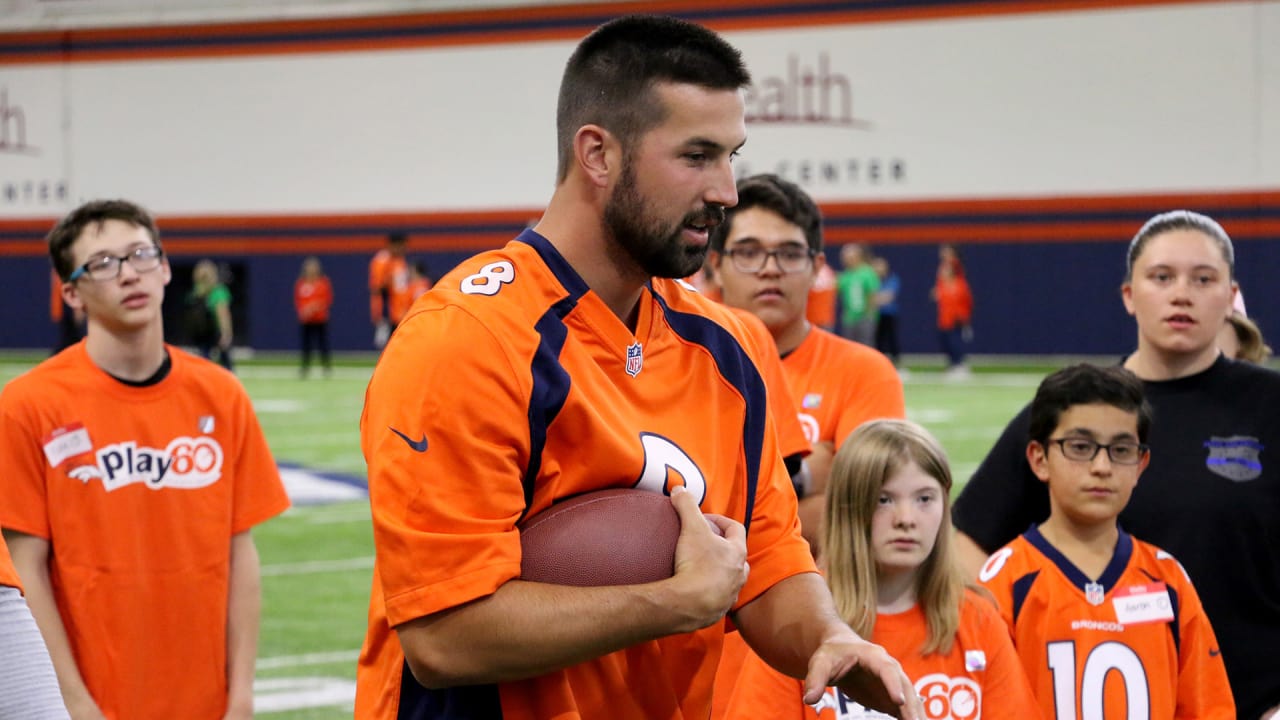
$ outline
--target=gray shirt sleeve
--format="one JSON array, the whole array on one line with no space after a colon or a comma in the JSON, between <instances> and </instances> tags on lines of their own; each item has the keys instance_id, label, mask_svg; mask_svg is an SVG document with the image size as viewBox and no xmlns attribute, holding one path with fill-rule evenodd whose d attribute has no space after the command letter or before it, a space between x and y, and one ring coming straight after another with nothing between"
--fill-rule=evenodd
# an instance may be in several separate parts
<instances>
[{"instance_id":1,"label":"gray shirt sleeve","mask_svg":"<svg viewBox=\"0 0 1280 720\"><path fill-rule=\"evenodd\" d=\"M0 586L0 658L0 720L70 720L62 699L53 667L45 644L23 596L16 588Z\"/></svg>"}]
</instances>

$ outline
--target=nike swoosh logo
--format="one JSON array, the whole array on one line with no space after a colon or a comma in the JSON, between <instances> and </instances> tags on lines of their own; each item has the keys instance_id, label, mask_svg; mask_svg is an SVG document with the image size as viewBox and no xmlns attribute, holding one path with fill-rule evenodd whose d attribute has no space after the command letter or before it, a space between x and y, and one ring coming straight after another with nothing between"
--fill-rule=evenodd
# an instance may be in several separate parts
<instances>
[{"instance_id":1,"label":"nike swoosh logo","mask_svg":"<svg viewBox=\"0 0 1280 720\"><path fill-rule=\"evenodd\" d=\"M404 440L413 451L420 453L426 451L429 444L424 433L420 440L414 441L408 436L393 427L388 426L390 430Z\"/></svg>"},{"instance_id":2,"label":"nike swoosh logo","mask_svg":"<svg viewBox=\"0 0 1280 720\"><path fill-rule=\"evenodd\" d=\"M1210 657L1217 657L1221 654L1219 649L1210 649L1209 652Z\"/></svg>"}]
</instances>

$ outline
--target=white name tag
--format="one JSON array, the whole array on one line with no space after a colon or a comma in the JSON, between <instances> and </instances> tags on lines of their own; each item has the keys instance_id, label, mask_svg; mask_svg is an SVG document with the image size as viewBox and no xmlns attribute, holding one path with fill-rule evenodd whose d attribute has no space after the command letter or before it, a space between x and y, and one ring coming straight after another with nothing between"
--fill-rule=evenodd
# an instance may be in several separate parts
<instances>
[{"instance_id":1,"label":"white name tag","mask_svg":"<svg viewBox=\"0 0 1280 720\"><path fill-rule=\"evenodd\" d=\"M1132 586L1117 590L1113 595L1113 602L1118 622L1123 625L1131 625L1154 622L1170 621L1174 619L1174 612L1168 591L1164 583L1152 583Z\"/></svg>"},{"instance_id":2,"label":"white name tag","mask_svg":"<svg viewBox=\"0 0 1280 720\"><path fill-rule=\"evenodd\" d=\"M69 458L82 454L92 452L93 448L88 432L82 423L77 422L55 430L43 440L43 450L51 467L56 467Z\"/></svg>"}]
</instances>

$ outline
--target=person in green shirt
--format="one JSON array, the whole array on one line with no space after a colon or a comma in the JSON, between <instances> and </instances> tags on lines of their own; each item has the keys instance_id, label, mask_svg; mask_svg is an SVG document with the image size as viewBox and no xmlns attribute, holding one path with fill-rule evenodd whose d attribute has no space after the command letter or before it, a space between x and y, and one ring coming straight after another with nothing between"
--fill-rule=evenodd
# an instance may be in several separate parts
<instances>
[{"instance_id":1,"label":"person in green shirt","mask_svg":"<svg viewBox=\"0 0 1280 720\"><path fill-rule=\"evenodd\" d=\"M230 310L231 296L229 289L221 282L217 265L211 260L206 259L198 262L193 270L193 289L188 297L185 324L188 335L204 357L217 360L223 367L233 371L231 352L233 334L232 319Z\"/></svg>"},{"instance_id":2,"label":"person in green shirt","mask_svg":"<svg viewBox=\"0 0 1280 720\"><path fill-rule=\"evenodd\" d=\"M880 287L880 278L869 262L868 253L860 244L852 243L843 246L840 254L843 268L837 278L837 293L841 307L840 322L841 335L856 342L874 347L875 330L878 314L874 298Z\"/></svg>"}]
</instances>

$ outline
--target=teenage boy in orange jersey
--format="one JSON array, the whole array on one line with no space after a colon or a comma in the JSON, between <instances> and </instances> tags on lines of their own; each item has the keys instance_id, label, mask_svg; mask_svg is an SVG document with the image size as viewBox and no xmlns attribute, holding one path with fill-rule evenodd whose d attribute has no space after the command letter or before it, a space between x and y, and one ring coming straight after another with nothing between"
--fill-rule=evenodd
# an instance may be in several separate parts
<instances>
[{"instance_id":1,"label":"teenage boy in orange jersey","mask_svg":"<svg viewBox=\"0 0 1280 720\"><path fill-rule=\"evenodd\" d=\"M1143 720L1227 720L1237 716L1218 644L1197 593L1180 564L1165 551L1130 536L1116 523L1151 456L1145 443L1152 418L1139 380L1124 368L1075 365L1056 372L1043 380L1031 405L1027 458L1035 475L1049 487L1050 517L991 555L978 578L996 597L1045 718L1137 718Z\"/></svg>"},{"instance_id":2,"label":"teenage boy in orange jersey","mask_svg":"<svg viewBox=\"0 0 1280 720\"><path fill-rule=\"evenodd\" d=\"M69 213L48 235L50 254L69 306L87 313L87 338L8 383L0 394L0 525L56 670L63 697L73 717L117 720L250 718L260 602L258 557L249 529L286 509L288 500L246 393L231 372L164 343L161 304L171 273L154 221L144 209L125 201L92 201Z\"/></svg>"},{"instance_id":3,"label":"teenage boy in orange jersey","mask_svg":"<svg viewBox=\"0 0 1280 720\"><path fill-rule=\"evenodd\" d=\"M385 348L368 389L361 430L369 474L377 556L368 631L359 661L356 718L438 717L663 720L706 718L727 614L767 660L794 677L804 678L815 699L833 681L874 705L913 719L924 715L898 663L840 622L797 527L795 500L776 442L762 383L740 321L680 282L703 264L709 230L736 199L730 158L746 139L743 87L750 81L738 52L710 30L673 18L629 16L602 25L578 46L566 68L558 104L559 170L556 190L542 219L506 246L463 262L414 305ZM521 581L518 521L581 492L620 487L670 494L683 523L673 578L642 586L568 587Z\"/></svg>"},{"instance_id":4,"label":"teenage boy in orange jersey","mask_svg":"<svg viewBox=\"0 0 1280 720\"><path fill-rule=\"evenodd\" d=\"M902 383L892 363L879 352L814 326L806 316L809 295L824 259L820 211L806 193L795 184L768 173L744 179L737 184L739 203L727 211L725 221L710 232L710 263L720 281L725 304L750 311L764 321L775 340L812 449L807 459L810 485L801 492L800 516L806 538L817 547L826 483L833 457L841 442L859 425L870 419L906 417Z\"/></svg>"},{"instance_id":5,"label":"teenage boy in orange jersey","mask_svg":"<svg viewBox=\"0 0 1280 720\"><path fill-rule=\"evenodd\" d=\"M0 539L0 646L5 650L0 656L0 718L37 718L41 720L65 720L69 717L59 691L56 677L46 647L23 596L19 577L4 542Z\"/></svg>"}]
</instances>

